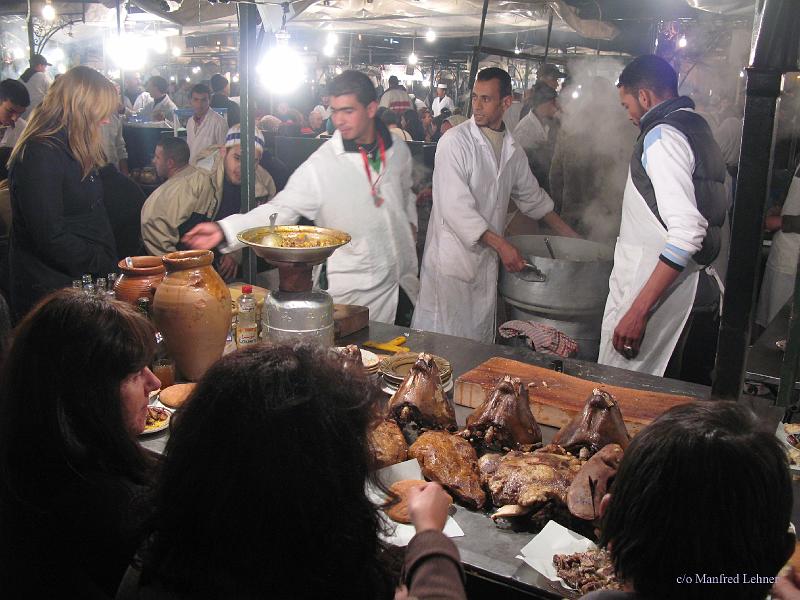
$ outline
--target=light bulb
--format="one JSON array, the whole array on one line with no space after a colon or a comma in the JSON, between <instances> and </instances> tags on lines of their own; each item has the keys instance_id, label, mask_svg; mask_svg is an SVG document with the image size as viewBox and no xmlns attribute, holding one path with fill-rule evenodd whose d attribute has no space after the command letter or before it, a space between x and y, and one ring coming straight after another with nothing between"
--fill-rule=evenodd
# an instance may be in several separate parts
<instances>
[{"instance_id":1,"label":"light bulb","mask_svg":"<svg viewBox=\"0 0 800 600\"><path fill-rule=\"evenodd\" d=\"M572 92L571 97L574 99L578 99L580 95L578 91L576 90Z\"/></svg>"},{"instance_id":2,"label":"light bulb","mask_svg":"<svg viewBox=\"0 0 800 600\"><path fill-rule=\"evenodd\" d=\"M521 50L518 46L515 46L514 51L515 54L520 54Z\"/></svg>"},{"instance_id":3,"label":"light bulb","mask_svg":"<svg viewBox=\"0 0 800 600\"><path fill-rule=\"evenodd\" d=\"M42 8L42 16L44 20L49 21L53 21L56 17L56 12L54 8L51 4L45 4Z\"/></svg>"},{"instance_id":4,"label":"light bulb","mask_svg":"<svg viewBox=\"0 0 800 600\"><path fill-rule=\"evenodd\" d=\"M181 48L177 46L174 46L171 51L173 57L177 57L181 56L182 52Z\"/></svg>"},{"instance_id":5,"label":"light bulb","mask_svg":"<svg viewBox=\"0 0 800 600\"><path fill-rule=\"evenodd\" d=\"M413 52L408 56L408 64L413 66L417 64L418 60L418 59L417 55Z\"/></svg>"},{"instance_id":6,"label":"light bulb","mask_svg":"<svg viewBox=\"0 0 800 600\"><path fill-rule=\"evenodd\" d=\"M682 35L678 41L678 45L681 49L686 47L688 43L686 37Z\"/></svg>"},{"instance_id":7,"label":"light bulb","mask_svg":"<svg viewBox=\"0 0 800 600\"><path fill-rule=\"evenodd\" d=\"M329 44L324 47L323 52L325 56L329 57L333 57L335 53L335 47Z\"/></svg>"},{"instance_id":8,"label":"light bulb","mask_svg":"<svg viewBox=\"0 0 800 600\"><path fill-rule=\"evenodd\" d=\"M430 43L434 42L435 41L437 36L436 35L435 31L431 29L429 29L426 33L426 41Z\"/></svg>"},{"instance_id":9,"label":"light bulb","mask_svg":"<svg viewBox=\"0 0 800 600\"><path fill-rule=\"evenodd\" d=\"M192 68L192 73L196 74L200 73L201 69L199 66L196 66Z\"/></svg>"}]
</instances>

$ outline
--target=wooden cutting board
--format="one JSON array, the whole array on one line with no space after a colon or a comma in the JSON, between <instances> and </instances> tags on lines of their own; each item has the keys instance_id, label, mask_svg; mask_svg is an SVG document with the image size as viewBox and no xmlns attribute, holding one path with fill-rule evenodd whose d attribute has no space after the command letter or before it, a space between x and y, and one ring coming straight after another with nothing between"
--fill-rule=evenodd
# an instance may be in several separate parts
<instances>
[{"instance_id":1,"label":"wooden cutting board","mask_svg":"<svg viewBox=\"0 0 800 600\"><path fill-rule=\"evenodd\" d=\"M369 309L363 306L353 305L334 304L334 330L336 339L344 337L367 327L369 320Z\"/></svg>"},{"instance_id":2,"label":"wooden cutting board","mask_svg":"<svg viewBox=\"0 0 800 600\"><path fill-rule=\"evenodd\" d=\"M535 387L529 388L529 397L533 414L539 423L559 428L566 424L577 413L582 412L585 402L595 388L600 387L610 393L616 398L629 431L632 436L661 414L674 406L692 401L696 398L601 384L544 368L503 358L494 357L455 379L454 400L456 404L473 408L478 407L488 396L501 378L505 375L521 378L523 384L534 383Z\"/></svg>"}]
</instances>

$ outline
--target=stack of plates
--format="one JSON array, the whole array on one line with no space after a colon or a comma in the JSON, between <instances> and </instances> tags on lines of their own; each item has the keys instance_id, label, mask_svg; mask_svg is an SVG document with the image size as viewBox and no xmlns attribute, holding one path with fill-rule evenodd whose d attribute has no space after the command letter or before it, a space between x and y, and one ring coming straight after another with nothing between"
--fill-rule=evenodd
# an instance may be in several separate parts
<instances>
[{"instance_id":1,"label":"stack of plates","mask_svg":"<svg viewBox=\"0 0 800 600\"><path fill-rule=\"evenodd\" d=\"M419 357L419 352L409 352L387 357L380 362L379 371L383 379L383 390L388 393L393 394L399 387ZM452 373L452 367L449 361L441 357L433 355L433 358L439 369L441 380L445 393L453 388Z\"/></svg>"},{"instance_id":2,"label":"stack of plates","mask_svg":"<svg viewBox=\"0 0 800 600\"><path fill-rule=\"evenodd\" d=\"M379 369L380 361L379 357L375 354L365 349L360 349L361 357L365 372L369 375L376 375ZM337 347L336 350L343 351L344 347Z\"/></svg>"}]
</instances>

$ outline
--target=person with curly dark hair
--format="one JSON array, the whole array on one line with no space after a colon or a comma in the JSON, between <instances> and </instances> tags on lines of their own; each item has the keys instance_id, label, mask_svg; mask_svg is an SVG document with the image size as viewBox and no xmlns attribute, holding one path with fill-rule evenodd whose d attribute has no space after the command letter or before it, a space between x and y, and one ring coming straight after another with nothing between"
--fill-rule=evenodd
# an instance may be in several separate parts
<instances>
[{"instance_id":1,"label":"person with curly dark hair","mask_svg":"<svg viewBox=\"0 0 800 600\"><path fill-rule=\"evenodd\" d=\"M624 455L610 493L603 498L600 508L602 516L600 544L609 549L617 575L627 591L597 591L584 596L584 600L763 600L769 592L774 579L795 549L795 533L789 531L793 502L791 480L786 454L774 432L762 429L751 410L734 402L696 402L671 409L634 437Z\"/></svg>"},{"instance_id":2,"label":"person with curly dark hair","mask_svg":"<svg viewBox=\"0 0 800 600\"><path fill-rule=\"evenodd\" d=\"M149 511L149 491L156 459L138 444L136 437L145 427L149 393L161 385L148 367L155 354L155 332L152 325L129 304L84 294L81 290L63 289L44 298L18 326L3 371L0 392L0 589L4 598L108 598L114 595L127 566L142 541L142 526Z\"/></svg>"},{"instance_id":3,"label":"person with curly dark hair","mask_svg":"<svg viewBox=\"0 0 800 600\"><path fill-rule=\"evenodd\" d=\"M397 580L388 565L380 534L385 526L377 506L370 500L364 483L379 485L373 476L374 459L368 443L368 431L379 390L361 374L342 370L340 362L314 346L258 346L234 352L213 365L175 416L156 495L152 534L120 586L118 600L149 598L341 598L373 600L392 597ZM410 513L418 532L408 547L402 583L408 587L408 595L420 598L464 599L463 576L456 547L442 533L450 500L438 484L431 483L417 489L410 501Z\"/></svg>"}]
</instances>

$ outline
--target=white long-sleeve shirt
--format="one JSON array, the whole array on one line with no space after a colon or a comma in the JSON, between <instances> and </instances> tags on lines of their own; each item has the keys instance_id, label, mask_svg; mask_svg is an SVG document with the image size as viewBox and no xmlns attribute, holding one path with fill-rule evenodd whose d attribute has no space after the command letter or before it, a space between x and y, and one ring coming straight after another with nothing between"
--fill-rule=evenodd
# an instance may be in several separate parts
<instances>
[{"instance_id":1,"label":"white long-sleeve shirt","mask_svg":"<svg viewBox=\"0 0 800 600\"><path fill-rule=\"evenodd\" d=\"M655 127L646 134L641 162L652 183L655 194L659 216L667 228L667 238L662 256L679 267L685 267L690 259L701 247L706 234L708 223L697 208L694 184L692 177L695 167L695 157L687 138L675 128L664 123Z\"/></svg>"},{"instance_id":2,"label":"white long-sleeve shirt","mask_svg":"<svg viewBox=\"0 0 800 600\"><path fill-rule=\"evenodd\" d=\"M194 164L199 154L208 147L213 146L224 145L228 129L228 125L227 120L218 113L210 108L199 125L192 116L187 123L187 142L190 152L190 163Z\"/></svg>"},{"instance_id":3,"label":"white long-sleeve shirt","mask_svg":"<svg viewBox=\"0 0 800 600\"><path fill-rule=\"evenodd\" d=\"M122 133L122 120L115 114L110 117L110 122L101 127L102 143L103 147L108 163L112 164L118 167L121 160L126 160L128 156L126 145Z\"/></svg>"},{"instance_id":4,"label":"white long-sleeve shirt","mask_svg":"<svg viewBox=\"0 0 800 600\"><path fill-rule=\"evenodd\" d=\"M20 117L12 126L4 127L0 127L0 147L13 147L18 139L20 138L26 126L26 121Z\"/></svg>"}]
</instances>

